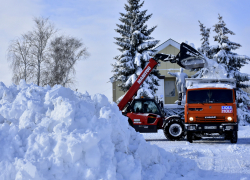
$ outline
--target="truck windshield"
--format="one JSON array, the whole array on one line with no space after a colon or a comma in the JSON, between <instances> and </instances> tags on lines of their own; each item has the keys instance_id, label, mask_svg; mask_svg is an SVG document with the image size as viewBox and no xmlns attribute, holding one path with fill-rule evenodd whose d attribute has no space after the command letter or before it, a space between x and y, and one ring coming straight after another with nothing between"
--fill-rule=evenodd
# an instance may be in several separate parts
<instances>
[{"instance_id":1,"label":"truck windshield","mask_svg":"<svg viewBox=\"0 0 250 180\"><path fill-rule=\"evenodd\" d=\"M187 102L191 104L198 103L233 103L233 91L229 89L228 90L222 89L212 89L208 90L200 90L188 91L188 98Z\"/></svg>"},{"instance_id":2,"label":"truck windshield","mask_svg":"<svg viewBox=\"0 0 250 180\"><path fill-rule=\"evenodd\" d=\"M132 107L133 112L138 113L152 113L161 115L160 114L160 110L159 112L157 105L153 102L155 101L136 101L134 104L133 109Z\"/></svg>"}]
</instances>

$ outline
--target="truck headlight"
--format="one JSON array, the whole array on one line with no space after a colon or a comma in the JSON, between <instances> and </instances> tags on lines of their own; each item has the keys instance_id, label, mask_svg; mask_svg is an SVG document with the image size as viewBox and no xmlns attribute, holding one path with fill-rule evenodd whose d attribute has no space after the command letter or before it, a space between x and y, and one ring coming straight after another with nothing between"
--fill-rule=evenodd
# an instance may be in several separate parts
<instances>
[{"instance_id":1,"label":"truck headlight","mask_svg":"<svg viewBox=\"0 0 250 180\"><path fill-rule=\"evenodd\" d=\"M229 121L232 121L232 117L227 117L228 122Z\"/></svg>"},{"instance_id":2,"label":"truck headlight","mask_svg":"<svg viewBox=\"0 0 250 180\"><path fill-rule=\"evenodd\" d=\"M192 121L194 120L193 117L190 117L189 120Z\"/></svg>"}]
</instances>

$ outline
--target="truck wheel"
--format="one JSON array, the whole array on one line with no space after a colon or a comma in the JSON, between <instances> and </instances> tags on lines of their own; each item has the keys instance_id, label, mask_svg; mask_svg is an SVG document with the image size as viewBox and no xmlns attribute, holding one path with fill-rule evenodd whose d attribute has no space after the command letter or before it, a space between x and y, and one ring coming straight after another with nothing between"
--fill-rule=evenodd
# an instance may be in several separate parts
<instances>
[{"instance_id":1,"label":"truck wheel","mask_svg":"<svg viewBox=\"0 0 250 180\"><path fill-rule=\"evenodd\" d=\"M237 143L238 135L237 136L237 131L233 131L231 135L231 143Z\"/></svg>"},{"instance_id":2,"label":"truck wheel","mask_svg":"<svg viewBox=\"0 0 250 180\"><path fill-rule=\"evenodd\" d=\"M172 141L179 140L183 139L184 137L184 126L180 119L174 119L170 120L166 126L165 125L163 132L164 130L164 134L166 138Z\"/></svg>"},{"instance_id":3,"label":"truck wheel","mask_svg":"<svg viewBox=\"0 0 250 180\"><path fill-rule=\"evenodd\" d=\"M187 135L187 142L188 140L191 144L193 142L193 138L192 135L193 137L192 133L188 132Z\"/></svg>"}]
</instances>

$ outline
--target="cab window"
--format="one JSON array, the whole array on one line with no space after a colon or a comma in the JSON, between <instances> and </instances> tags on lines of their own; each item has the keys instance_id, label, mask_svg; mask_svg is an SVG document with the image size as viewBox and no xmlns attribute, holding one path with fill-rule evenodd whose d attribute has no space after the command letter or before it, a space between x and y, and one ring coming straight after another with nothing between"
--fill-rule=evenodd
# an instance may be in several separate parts
<instances>
[{"instance_id":1,"label":"cab window","mask_svg":"<svg viewBox=\"0 0 250 180\"><path fill-rule=\"evenodd\" d=\"M160 112L157 105L156 105L154 101L135 101L132 108L132 111L136 113L152 113L160 115Z\"/></svg>"},{"instance_id":2,"label":"cab window","mask_svg":"<svg viewBox=\"0 0 250 180\"><path fill-rule=\"evenodd\" d=\"M133 112L138 113L142 112L142 102L140 101L136 101L134 104L133 108Z\"/></svg>"},{"instance_id":3,"label":"cab window","mask_svg":"<svg viewBox=\"0 0 250 180\"><path fill-rule=\"evenodd\" d=\"M156 102L150 101L145 101L143 105L144 107L143 112L145 113L149 113L160 114L160 113L156 104L154 103Z\"/></svg>"},{"instance_id":4,"label":"cab window","mask_svg":"<svg viewBox=\"0 0 250 180\"><path fill-rule=\"evenodd\" d=\"M191 104L200 103L233 103L233 91L229 89L228 90L224 89L211 89L209 90L199 90L189 91L188 94L188 98L187 102Z\"/></svg>"}]
</instances>

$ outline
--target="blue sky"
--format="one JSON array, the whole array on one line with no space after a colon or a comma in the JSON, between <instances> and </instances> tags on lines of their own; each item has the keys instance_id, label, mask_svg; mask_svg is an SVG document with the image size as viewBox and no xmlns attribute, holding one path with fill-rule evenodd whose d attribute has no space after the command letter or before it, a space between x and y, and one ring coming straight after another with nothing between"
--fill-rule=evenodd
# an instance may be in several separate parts
<instances>
[{"instance_id":1,"label":"blue sky","mask_svg":"<svg viewBox=\"0 0 250 180\"><path fill-rule=\"evenodd\" d=\"M90 94L103 93L112 101L112 91L111 84L107 82L112 75L112 68L111 64L115 62L113 58L120 54L115 43L114 37L119 37L119 34L114 31L118 22L119 25L120 12L125 12L124 7L126 0L21 0L11 0L5 1L1 0L0 13L0 60L1 64L0 69L0 80L7 85L11 85L11 72L8 65L6 56L7 48L11 41L27 31L32 30L33 24L33 18L38 16L49 17L58 29L60 34L65 34L80 38L88 48L91 55L88 59L77 63L76 71L76 87L80 92L88 91ZM229 39L243 45L237 52L242 55L250 56L250 46L249 42L250 38L250 14L249 9L250 5L250 1L246 0L237 1L235 0L192 0L188 1L184 0L146 0L142 10L147 9L149 14L153 14L152 18L147 22L148 27L158 26L151 36L160 41L160 44L171 38L179 43L187 41L195 44L196 48L200 46L200 42L199 19L207 27L211 27L218 22L218 13L223 16L228 28L237 34L234 36L230 36ZM214 31L211 31L210 44L216 44L213 40ZM241 72L248 72L250 65L246 65Z\"/></svg>"}]
</instances>

